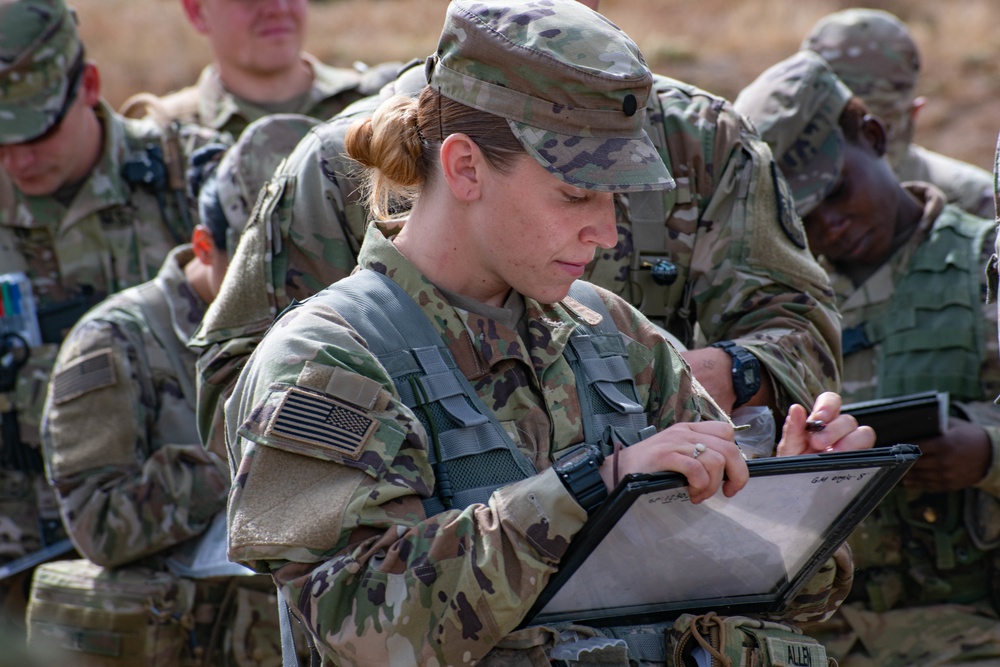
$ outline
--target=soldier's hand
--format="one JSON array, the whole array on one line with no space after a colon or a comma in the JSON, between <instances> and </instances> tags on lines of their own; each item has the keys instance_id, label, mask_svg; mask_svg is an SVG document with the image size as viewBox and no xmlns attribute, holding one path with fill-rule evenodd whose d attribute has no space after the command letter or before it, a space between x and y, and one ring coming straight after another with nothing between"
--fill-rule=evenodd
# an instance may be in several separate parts
<instances>
[{"instance_id":1,"label":"soldier's hand","mask_svg":"<svg viewBox=\"0 0 1000 667\"><path fill-rule=\"evenodd\" d=\"M667 471L679 472L687 478L689 496L692 503L699 503L715 494L721 486L726 497L731 497L746 484L749 475L745 460L735 442L732 424L725 422L677 423L648 438L618 452L618 478L630 473L649 473ZM614 456L607 458L601 467L601 474L610 491L614 485Z\"/></svg>"},{"instance_id":2,"label":"soldier's hand","mask_svg":"<svg viewBox=\"0 0 1000 667\"><path fill-rule=\"evenodd\" d=\"M970 487L984 478L992 461L992 445L986 432L980 425L950 416L946 433L939 436L914 442L920 447L922 454L902 480L904 486L935 492L955 491Z\"/></svg>"},{"instance_id":3,"label":"soldier's hand","mask_svg":"<svg viewBox=\"0 0 1000 667\"><path fill-rule=\"evenodd\" d=\"M859 426L853 416L839 413L842 401L838 394L831 392L823 392L817 399L810 413L801 405L794 404L790 408L783 427L781 440L776 451L776 456L792 456L796 455L838 451L850 451L871 448L875 441L875 433L869 426ZM811 430L806 426L809 421L823 424L820 430Z\"/></svg>"}]
</instances>

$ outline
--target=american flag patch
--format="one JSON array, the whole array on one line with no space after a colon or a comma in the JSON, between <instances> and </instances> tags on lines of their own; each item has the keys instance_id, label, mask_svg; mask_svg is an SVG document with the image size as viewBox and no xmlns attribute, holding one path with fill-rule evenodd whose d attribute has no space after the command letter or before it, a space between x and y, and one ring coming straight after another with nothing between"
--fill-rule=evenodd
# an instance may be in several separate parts
<instances>
[{"instance_id":1,"label":"american flag patch","mask_svg":"<svg viewBox=\"0 0 1000 667\"><path fill-rule=\"evenodd\" d=\"M349 404L328 396L309 393L295 388L290 388L282 399L264 434L326 447L343 456L357 459L365 442L377 426L377 422L362 411Z\"/></svg>"},{"instance_id":2,"label":"american flag patch","mask_svg":"<svg viewBox=\"0 0 1000 667\"><path fill-rule=\"evenodd\" d=\"M57 373L54 378L52 385L52 392L53 402L58 405L100 388L111 386L116 383L116 379L111 350L106 349L86 355L75 361Z\"/></svg>"}]
</instances>

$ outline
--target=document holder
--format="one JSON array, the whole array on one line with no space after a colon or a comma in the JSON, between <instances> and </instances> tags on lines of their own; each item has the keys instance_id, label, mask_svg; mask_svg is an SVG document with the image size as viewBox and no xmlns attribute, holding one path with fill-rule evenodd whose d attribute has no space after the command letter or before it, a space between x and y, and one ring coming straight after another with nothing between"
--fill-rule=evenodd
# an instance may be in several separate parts
<instances>
[{"instance_id":1,"label":"document holder","mask_svg":"<svg viewBox=\"0 0 1000 667\"><path fill-rule=\"evenodd\" d=\"M746 486L731 499L720 493L697 505L690 503L684 477L678 473L628 474L572 542L561 564L526 617L522 626L571 621L595 625L625 625L673 620L682 613L716 612L724 615L780 612L862 520L890 490L921 454L916 446L907 444L855 451L748 460L750 478Z\"/></svg>"}]
</instances>

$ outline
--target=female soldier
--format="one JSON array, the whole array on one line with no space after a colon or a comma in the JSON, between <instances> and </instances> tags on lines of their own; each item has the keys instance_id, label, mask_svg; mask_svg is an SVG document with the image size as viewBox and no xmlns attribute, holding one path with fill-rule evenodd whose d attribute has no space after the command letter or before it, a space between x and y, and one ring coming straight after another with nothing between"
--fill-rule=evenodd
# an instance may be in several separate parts
<instances>
[{"instance_id":1,"label":"female soldier","mask_svg":"<svg viewBox=\"0 0 1000 667\"><path fill-rule=\"evenodd\" d=\"M606 19L573 1L451 2L437 53L427 63L429 85L417 100L393 98L347 136L348 153L372 171L372 211L388 215L397 196L416 196L403 224L370 226L358 261L362 270L283 315L251 357L227 406L226 425L231 458L238 466L229 504L230 557L272 576L330 664L485 664L518 647L545 661L544 642L513 644L510 636L558 566L566 548L618 476L637 471L677 470L688 477L692 502L739 491L749 476L723 412L693 380L689 368L638 312L610 293L576 281L598 248L616 244L614 193L671 187L672 181L641 127L652 78L634 44ZM791 410L780 454L871 446L873 435L838 413L839 397L825 393L812 414L830 423L820 436L805 436L806 409ZM612 444L642 440L613 454Z\"/></svg>"}]
</instances>

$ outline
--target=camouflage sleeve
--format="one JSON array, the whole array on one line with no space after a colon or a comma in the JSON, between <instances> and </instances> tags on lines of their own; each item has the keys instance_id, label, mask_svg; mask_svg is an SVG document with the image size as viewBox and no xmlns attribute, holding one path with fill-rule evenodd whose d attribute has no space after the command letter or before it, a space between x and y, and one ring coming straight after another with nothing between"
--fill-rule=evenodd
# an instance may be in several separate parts
<instances>
[{"instance_id":1,"label":"camouflage sleeve","mask_svg":"<svg viewBox=\"0 0 1000 667\"><path fill-rule=\"evenodd\" d=\"M156 422L176 418L190 419L190 409L184 402L179 384L155 386L145 358L151 339L120 323L90 320L75 328L61 348L46 403L42 432L46 472L56 491L64 524L79 552L101 566L116 566L162 550L198 535L224 506L228 485L221 462L197 443L193 426L186 425L191 438L185 442L151 443L150 432Z\"/></svg>"},{"instance_id":2,"label":"camouflage sleeve","mask_svg":"<svg viewBox=\"0 0 1000 667\"><path fill-rule=\"evenodd\" d=\"M572 536L581 528L587 516L550 469L496 491L487 503L426 518L420 498L429 496L435 480L426 455L426 435L420 423L398 400L385 373L331 310L303 307L281 318L281 335L270 335L257 349L241 377L227 409L227 419L242 424L233 457L240 461L229 504L229 557L273 575L285 597L336 661L345 664L464 664L478 660L514 628L555 569ZM293 405L350 419L361 426L335 446L308 436L309 423L294 422Z\"/></svg>"},{"instance_id":3,"label":"camouflage sleeve","mask_svg":"<svg viewBox=\"0 0 1000 667\"><path fill-rule=\"evenodd\" d=\"M976 216L992 220L995 216L993 185L992 175L987 171L969 163L911 144L909 149L900 167L898 176L901 182L916 181L931 182L945 193L947 201Z\"/></svg>"},{"instance_id":4,"label":"camouflage sleeve","mask_svg":"<svg viewBox=\"0 0 1000 667\"><path fill-rule=\"evenodd\" d=\"M219 431L222 407L243 365L277 315L294 300L302 300L352 272L366 219L357 202L359 188L349 177L350 164L342 157L344 133L354 116L325 123L306 136L280 168L259 199L230 264L241 269L227 272L219 294L210 306L191 344L202 351L198 364L198 423L201 440L214 451L224 450L223 436Z\"/></svg>"},{"instance_id":5,"label":"camouflage sleeve","mask_svg":"<svg viewBox=\"0 0 1000 667\"><path fill-rule=\"evenodd\" d=\"M707 343L730 339L738 342L757 356L775 382L777 408L782 414L795 402L808 406L821 391L839 389L841 364L840 319L827 275L809 252L802 224L795 211L791 194L766 145L728 105L720 117L716 145L716 180L701 220L691 262L697 319Z\"/></svg>"}]
</instances>

